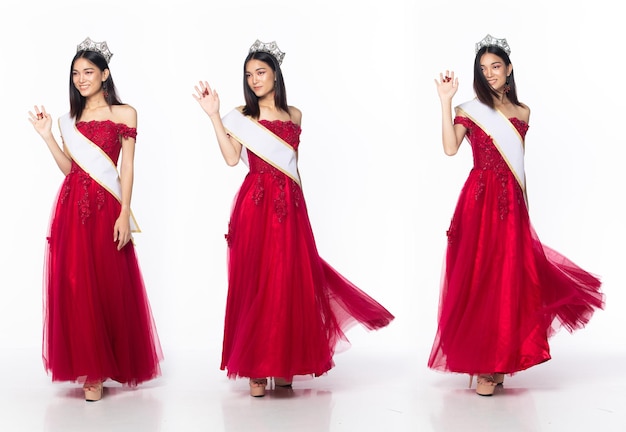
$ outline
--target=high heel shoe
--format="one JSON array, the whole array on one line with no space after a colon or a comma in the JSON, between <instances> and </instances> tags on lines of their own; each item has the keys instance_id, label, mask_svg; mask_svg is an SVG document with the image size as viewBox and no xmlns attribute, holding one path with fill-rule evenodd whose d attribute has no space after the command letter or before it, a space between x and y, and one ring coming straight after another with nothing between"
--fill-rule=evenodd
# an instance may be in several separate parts
<instances>
[{"instance_id":1,"label":"high heel shoe","mask_svg":"<svg viewBox=\"0 0 626 432\"><path fill-rule=\"evenodd\" d=\"M476 393L481 396L492 396L498 383L497 383L493 375L484 374L477 377L477 382ZM473 375L470 375L470 387L471 389L473 379Z\"/></svg>"},{"instance_id":2,"label":"high heel shoe","mask_svg":"<svg viewBox=\"0 0 626 432\"><path fill-rule=\"evenodd\" d=\"M497 385L503 385L504 377L505 379L505 374L503 373L495 373L491 376L493 376L494 381L496 384Z\"/></svg>"},{"instance_id":3,"label":"high heel shoe","mask_svg":"<svg viewBox=\"0 0 626 432\"><path fill-rule=\"evenodd\" d=\"M274 377L274 385L278 387L289 388L293 387L292 386L292 381L289 381L284 378L280 377Z\"/></svg>"},{"instance_id":4,"label":"high heel shoe","mask_svg":"<svg viewBox=\"0 0 626 432\"><path fill-rule=\"evenodd\" d=\"M85 396L85 400L89 402L99 401L102 397L103 393L103 382L97 382L95 383L85 383L83 387L84 392Z\"/></svg>"},{"instance_id":5,"label":"high heel shoe","mask_svg":"<svg viewBox=\"0 0 626 432\"><path fill-rule=\"evenodd\" d=\"M265 395L265 391L267 384L267 378L257 378L253 379L251 378L249 382L250 390L250 395L254 397L262 397Z\"/></svg>"}]
</instances>

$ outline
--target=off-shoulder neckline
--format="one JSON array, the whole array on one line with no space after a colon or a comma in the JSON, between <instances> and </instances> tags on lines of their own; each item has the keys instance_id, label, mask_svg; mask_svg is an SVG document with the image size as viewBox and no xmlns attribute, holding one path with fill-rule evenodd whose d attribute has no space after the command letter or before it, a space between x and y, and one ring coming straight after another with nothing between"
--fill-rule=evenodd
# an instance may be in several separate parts
<instances>
[{"instance_id":1,"label":"off-shoulder neckline","mask_svg":"<svg viewBox=\"0 0 626 432\"><path fill-rule=\"evenodd\" d=\"M528 122L517 117L508 117L509 121L516 120L524 124L528 125Z\"/></svg>"},{"instance_id":2,"label":"off-shoulder neckline","mask_svg":"<svg viewBox=\"0 0 626 432\"><path fill-rule=\"evenodd\" d=\"M290 120L283 120L279 119L273 120L262 119L257 121L261 122L274 123L291 124L294 126L298 127L296 128L301 128L301 126L297 124Z\"/></svg>"},{"instance_id":3,"label":"off-shoulder neckline","mask_svg":"<svg viewBox=\"0 0 626 432\"><path fill-rule=\"evenodd\" d=\"M119 122L115 122L109 119L103 120L97 120L93 119L95 120L82 121L78 121L77 120L76 125L82 124L81 123L85 124L96 123L110 123L114 125L119 125L124 126L131 129L136 129L135 127L131 127L127 125L124 123Z\"/></svg>"}]
</instances>

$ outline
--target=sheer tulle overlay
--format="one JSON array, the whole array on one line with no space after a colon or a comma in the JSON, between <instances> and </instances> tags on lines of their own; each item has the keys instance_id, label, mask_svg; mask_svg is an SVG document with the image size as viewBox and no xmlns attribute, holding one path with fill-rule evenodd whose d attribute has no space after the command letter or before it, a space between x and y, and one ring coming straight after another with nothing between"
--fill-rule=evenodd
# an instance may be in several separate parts
<instances>
[{"instance_id":1,"label":"sheer tulle overlay","mask_svg":"<svg viewBox=\"0 0 626 432\"><path fill-rule=\"evenodd\" d=\"M440 302L438 330L428 363L429 367L437 370L475 374L496 372L512 373L526 369L550 359L548 339L560 326L572 331L585 326L596 308L604 308L604 296L600 292L600 281L555 251L542 244L532 227L521 188L489 136L467 118L457 117L454 123L462 123L468 130L468 138L473 148L474 166L462 190L448 232L448 246L444 269ZM522 121L510 119L520 134L524 137L529 126Z\"/></svg>"},{"instance_id":2,"label":"sheer tulle overlay","mask_svg":"<svg viewBox=\"0 0 626 432\"><path fill-rule=\"evenodd\" d=\"M359 323L372 330L385 326L394 318L386 309L342 276L318 255L302 191L296 182L249 151L250 170L235 199L227 236L229 289L227 301L221 369L226 369L229 377L292 377L296 375L320 375L332 368L334 351L339 342L347 342L344 332L350 325ZM300 127L290 122L274 121L261 121L262 125L280 137L296 149L299 143Z\"/></svg>"},{"instance_id":3,"label":"sheer tulle overlay","mask_svg":"<svg viewBox=\"0 0 626 432\"><path fill-rule=\"evenodd\" d=\"M44 329L43 352L44 365L54 381L92 381L110 379L132 386L155 377L160 373L159 364L162 354L134 247L131 241L119 252L113 238L113 226L120 212L120 202L73 162L71 171L66 177L61 187L53 210L47 246L44 285ZM103 150L113 161L117 161L121 150L120 136L136 137L136 130L110 121L98 122L77 123L79 131Z\"/></svg>"}]
</instances>

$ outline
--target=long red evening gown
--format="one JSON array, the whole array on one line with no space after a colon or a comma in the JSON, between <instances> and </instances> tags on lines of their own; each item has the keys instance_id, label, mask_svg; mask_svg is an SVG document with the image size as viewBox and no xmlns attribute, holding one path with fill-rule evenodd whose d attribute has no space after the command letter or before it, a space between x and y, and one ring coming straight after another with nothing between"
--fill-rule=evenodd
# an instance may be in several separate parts
<instances>
[{"instance_id":1,"label":"long red evening gown","mask_svg":"<svg viewBox=\"0 0 626 432\"><path fill-rule=\"evenodd\" d=\"M321 375L333 367L333 352L338 342L347 340L343 331L352 323L360 323L369 329L378 329L387 325L394 317L381 305L343 277L319 256L310 224L302 191L297 183L275 168L249 151L249 171L235 199L227 234L229 287L227 300L221 369L226 370L229 377L266 377L275 376L288 378L298 375ZM260 123L297 150L301 128L292 122L261 120Z\"/></svg>"},{"instance_id":2,"label":"long red evening gown","mask_svg":"<svg viewBox=\"0 0 626 432\"><path fill-rule=\"evenodd\" d=\"M163 357L133 244L129 242L121 251L117 251L117 243L113 241L113 228L121 208L117 199L101 186L73 161L71 170L62 183L52 215L46 253L44 288L44 327L43 356L45 368L52 376L53 381L92 381L110 379L132 386L155 377L160 373L159 362ZM136 129L108 121L77 122L77 128L82 134L100 147L113 161L117 162L121 149L121 137L136 137Z\"/></svg>"},{"instance_id":3,"label":"long red evening gown","mask_svg":"<svg viewBox=\"0 0 626 432\"><path fill-rule=\"evenodd\" d=\"M468 118L457 116L454 122L464 125L473 151L474 165L462 190L447 234L448 244L440 302L438 330L428 363L429 367L438 370L473 374L488 373L515 373L550 359L548 339L560 326L572 331L584 327L596 308L604 308L604 296L600 292L600 280L541 243L530 223L528 211L521 188L489 136ZM523 138L529 125L513 117L509 119Z\"/></svg>"}]
</instances>

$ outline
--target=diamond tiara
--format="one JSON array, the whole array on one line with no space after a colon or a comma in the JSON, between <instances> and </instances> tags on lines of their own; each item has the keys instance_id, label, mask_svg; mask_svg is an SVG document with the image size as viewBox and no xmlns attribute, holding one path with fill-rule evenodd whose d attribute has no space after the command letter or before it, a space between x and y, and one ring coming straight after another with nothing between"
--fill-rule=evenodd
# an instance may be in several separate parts
<instances>
[{"instance_id":1,"label":"diamond tiara","mask_svg":"<svg viewBox=\"0 0 626 432\"><path fill-rule=\"evenodd\" d=\"M487 34L480 42L476 43L475 48L476 54L483 46L496 46L500 48L505 51L507 55L510 55L511 50L505 38L499 39Z\"/></svg>"},{"instance_id":2,"label":"diamond tiara","mask_svg":"<svg viewBox=\"0 0 626 432\"><path fill-rule=\"evenodd\" d=\"M280 50L277 45L275 41L267 43L262 42L257 39L254 43L249 49L249 53L256 52L265 52L270 54L275 57L279 64L281 66L285 53Z\"/></svg>"},{"instance_id":3,"label":"diamond tiara","mask_svg":"<svg viewBox=\"0 0 626 432\"><path fill-rule=\"evenodd\" d=\"M101 42L95 42L88 37L77 46L77 52L83 50L96 52L102 55L105 59L108 64L113 54L109 49L105 41Z\"/></svg>"}]
</instances>

